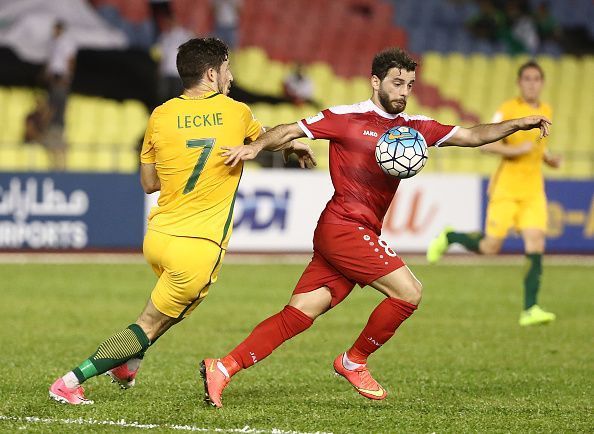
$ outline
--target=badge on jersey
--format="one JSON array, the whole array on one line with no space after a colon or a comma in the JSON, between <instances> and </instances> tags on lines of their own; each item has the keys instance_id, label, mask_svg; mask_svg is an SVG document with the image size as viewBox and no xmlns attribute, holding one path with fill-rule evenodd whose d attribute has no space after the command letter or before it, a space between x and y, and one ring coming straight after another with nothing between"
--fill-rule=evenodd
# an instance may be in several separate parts
<instances>
[{"instance_id":1,"label":"badge on jersey","mask_svg":"<svg viewBox=\"0 0 594 434\"><path fill-rule=\"evenodd\" d=\"M307 124L312 124L321 120L324 118L324 114L321 112L319 112L319 113L313 116L306 118L305 120Z\"/></svg>"}]
</instances>

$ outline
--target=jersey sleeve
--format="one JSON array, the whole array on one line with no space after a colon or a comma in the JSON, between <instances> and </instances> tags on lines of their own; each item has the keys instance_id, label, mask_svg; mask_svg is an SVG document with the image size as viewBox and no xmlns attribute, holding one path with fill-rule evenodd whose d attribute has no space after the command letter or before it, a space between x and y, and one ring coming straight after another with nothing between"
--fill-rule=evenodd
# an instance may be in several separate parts
<instances>
[{"instance_id":1,"label":"jersey sleeve","mask_svg":"<svg viewBox=\"0 0 594 434\"><path fill-rule=\"evenodd\" d=\"M257 120L247 105L245 105L245 110L244 114L246 126L246 131L245 136L247 143L255 140L261 135L263 131L263 127L260 121Z\"/></svg>"},{"instance_id":2,"label":"jersey sleeve","mask_svg":"<svg viewBox=\"0 0 594 434\"><path fill-rule=\"evenodd\" d=\"M342 135L343 135L347 125L348 119L346 115L333 113L330 109L326 109L311 117L303 119L297 122L300 127L309 139L337 139Z\"/></svg>"},{"instance_id":3,"label":"jersey sleeve","mask_svg":"<svg viewBox=\"0 0 594 434\"><path fill-rule=\"evenodd\" d=\"M156 162L156 157L153 138L154 128L154 120L157 113L153 112L149 119L147 128L145 134L141 151L140 158L141 163L147 164L151 164Z\"/></svg>"},{"instance_id":4,"label":"jersey sleeve","mask_svg":"<svg viewBox=\"0 0 594 434\"><path fill-rule=\"evenodd\" d=\"M416 120L412 122L411 126L421 133L424 137L428 146L438 146L442 143L446 142L459 128L458 126L446 125L440 123L432 119L425 119L423 120Z\"/></svg>"}]
</instances>

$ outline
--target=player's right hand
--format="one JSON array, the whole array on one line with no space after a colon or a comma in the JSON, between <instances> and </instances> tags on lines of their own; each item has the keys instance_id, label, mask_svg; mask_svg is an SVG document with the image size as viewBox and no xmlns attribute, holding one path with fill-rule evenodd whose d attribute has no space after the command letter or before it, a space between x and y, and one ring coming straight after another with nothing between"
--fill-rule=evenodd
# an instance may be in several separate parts
<instances>
[{"instance_id":1,"label":"player's right hand","mask_svg":"<svg viewBox=\"0 0 594 434\"><path fill-rule=\"evenodd\" d=\"M540 139L549 135L549 130L552 123L549 119L544 116L538 115L534 116L530 116L524 117L519 119L518 128L520 130L528 130L536 128L540 128Z\"/></svg>"},{"instance_id":2,"label":"player's right hand","mask_svg":"<svg viewBox=\"0 0 594 434\"><path fill-rule=\"evenodd\" d=\"M221 154L223 157L227 157L223 164L233 167L237 165L241 161L250 160L255 159L259 152L260 152L260 148L252 144L248 144L235 147L220 147L225 151Z\"/></svg>"}]
</instances>

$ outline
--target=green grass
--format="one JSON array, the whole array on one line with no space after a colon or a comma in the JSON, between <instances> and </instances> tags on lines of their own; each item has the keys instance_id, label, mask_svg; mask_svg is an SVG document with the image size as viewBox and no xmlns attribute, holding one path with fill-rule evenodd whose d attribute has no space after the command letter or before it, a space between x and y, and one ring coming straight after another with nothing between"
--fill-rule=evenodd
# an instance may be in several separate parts
<instances>
[{"instance_id":1,"label":"green grass","mask_svg":"<svg viewBox=\"0 0 594 434\"><path fill-rule=\"evenodd\" d=\"M342 304L318 320L310 330L281 347L274 355L235 377L224 396L225 409L217 411L203 404L197 366L202 357L224 355L246 336L259 321L283 307L303 267L294 265L225 265L207 300L188 318L165 335L147 355L136 388L121 392L104 377L92 379L84 385L95 406L69 407L48 400L47 389L52 381L92 353L99 342L133 321L142 308L155 279L146 265L0 265L0 416L134 421L162 425L152 432L166 432L164 425L188 425L207 428L243 428L338 432L439 432L592 432L593 377L594 283L591 267L546 266L540 304L558 314L557 322L549 326L524 329L516 325L521 304L521 266L422 266L412 267L425 286L422 307L370 361L371 369L391 394L383 403L362 399L344 380L332 376L331 360L353 342L381 297L374 289L358 289ZM34 423L0 420L0 432L99 432L141 432L133 428Z\"/></svg>"}]
</instances>

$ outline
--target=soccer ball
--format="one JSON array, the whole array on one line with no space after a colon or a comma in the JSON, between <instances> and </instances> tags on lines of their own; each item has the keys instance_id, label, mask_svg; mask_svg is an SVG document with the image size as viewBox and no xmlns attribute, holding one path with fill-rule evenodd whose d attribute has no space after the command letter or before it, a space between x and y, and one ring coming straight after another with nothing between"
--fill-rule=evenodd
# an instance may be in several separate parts
<instances>
[{"instance_id":1,"label":"soccer ball","mask_svg":"<svg viewBox=\"0 0 594 434\"><path fill-rule=\"evenodd\" d=\"M402 179L411 177L418 173L424 166L428 158L427 145L425 140L421 133L411 127L401 126L390 128L381 136L376 144L375 157L378 164L385 173Z\"/></svg>"}]
</instances>

